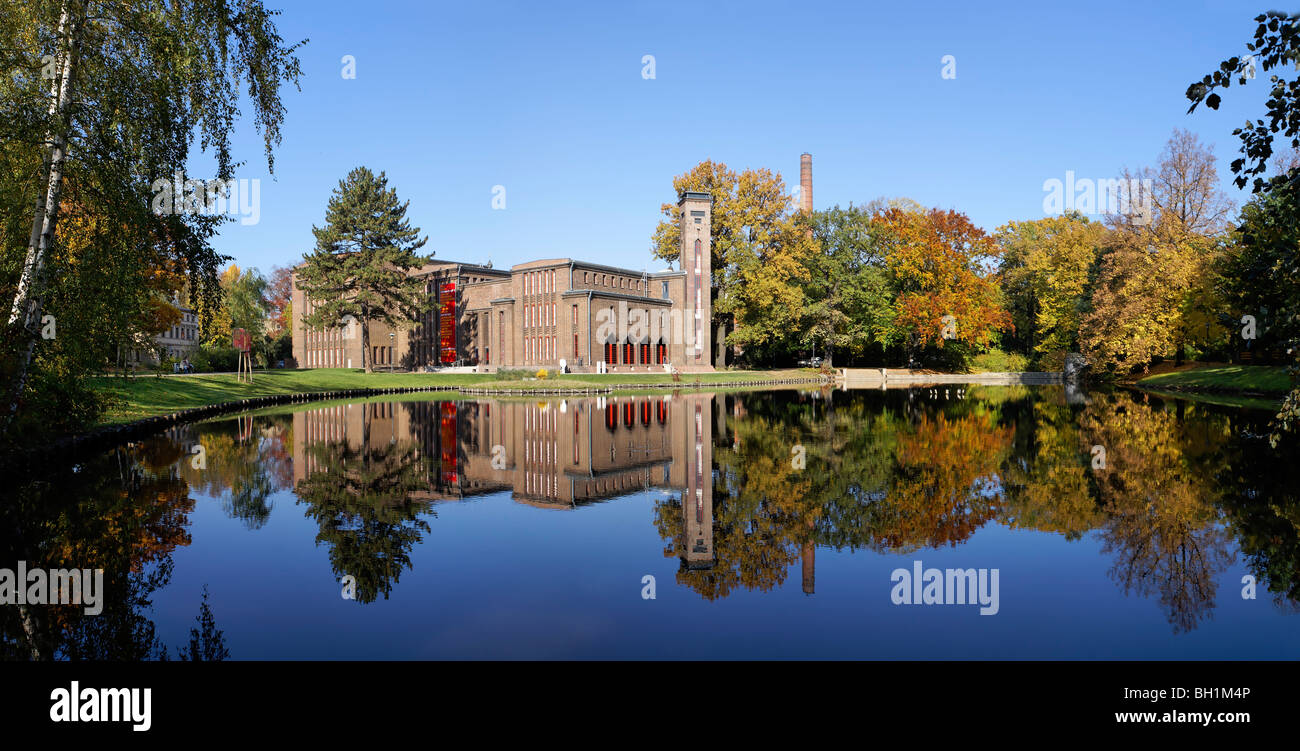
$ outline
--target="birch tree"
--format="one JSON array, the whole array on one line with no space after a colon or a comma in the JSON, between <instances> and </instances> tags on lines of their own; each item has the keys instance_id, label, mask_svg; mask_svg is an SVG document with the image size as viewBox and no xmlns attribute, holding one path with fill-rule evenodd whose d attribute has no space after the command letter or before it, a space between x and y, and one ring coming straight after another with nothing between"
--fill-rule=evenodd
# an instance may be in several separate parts
<instances>
[{"instance_id":1,"label":"birch tree","mask_svg":"<svg viewBox=\"0 0 1300 751\"><path fill-rule=\"evenodd\" d=\"M160 246L174 256L187 273L202 309L211 311L216 294L216 271L222 260L208 242L225 219L209 211L211 194L202 187L194 192L199 201L162 214L152 210L151 193L160 180L182 175L196 138L216 159L216 180L230 181L236 167L230 143L244 87L271 171L285 113L279 96L281 83L297 84L301 69L294 52L302 43L286 46L273 23L276 14L255 0L0 0L0 62L15 73L0 89L0 141L7 144L0 180L14 180L2 196L25 196L30 232L21 264L4 264L16 274L1 281L13 294L4 334L4 376L8 383L4 428L8 429L28 392L46 298L78 272L76 265L59 261L59 210L68 181L83 187L90 208L111 223L136 251L120 259L124 265L139 264ZM14 206L0 206L8 229L14 226Z\"/></svg>"}]
</instances>

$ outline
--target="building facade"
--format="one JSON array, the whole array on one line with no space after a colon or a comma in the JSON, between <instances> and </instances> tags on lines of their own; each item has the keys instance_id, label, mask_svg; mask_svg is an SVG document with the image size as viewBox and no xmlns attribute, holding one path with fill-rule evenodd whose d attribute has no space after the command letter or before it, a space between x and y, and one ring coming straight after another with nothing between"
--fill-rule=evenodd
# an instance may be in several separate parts
<instances>
[{"instance_id":1,"label":"building facade","mask_svg":"<svg viewBox=\"0 0 1300 751\"><path fill-rule=\"evenodd\" d=\"M154 336L150 347L137 346L131 349L128 358L128 363L156 365L160 362L159 353L176 360L186 359L200 344L200 327L197 313L191 308L174 299L170 304L180 312L180 318L177 323L167 330Z\"/></svg>"},{"instance_id":2,"label":"building facade","mask_svg":"<svg viewBox=\"0 0 1300 751\"><path fill-rule=\"evenodd\" d=\"M712 282L710 237L712 201L707 193L686 192L679 197L677 217L681 231L680 269L650 273L564 258L524 262L506 270L475 264L436 260L413 273L423 279L431 306L422 319L395 330L379 323L370 323L370 358L375 367L409 370L462 366L490 372L500 368L557 369L580 372L710 371L728 362L723 342L727 325L712 314L714 289ZM314 309L293 277L293 351L298 367L362 367L360 324L354 321L321 331L307 330L301 319Z\"/></svg>"}]
</instances>

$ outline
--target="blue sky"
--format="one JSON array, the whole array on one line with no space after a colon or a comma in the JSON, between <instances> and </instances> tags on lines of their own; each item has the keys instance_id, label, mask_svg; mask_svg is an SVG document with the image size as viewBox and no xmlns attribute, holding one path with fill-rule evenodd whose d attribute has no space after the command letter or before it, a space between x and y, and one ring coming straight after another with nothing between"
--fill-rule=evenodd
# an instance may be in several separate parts
<instances>
[{"instance_id":1,"label":"blue sky","mask_svg":"<svg viewBox=\"0 0 1300 751\"><path fill-rule=\"evenodd\" d=\"M1247 196L1231 186L1227 165L1237 154L1233 128L1263 113L1267 76L1229 92L1221 110L1186 114L1185 88L1230 55L1244 54L1262 7L1240 2L781 2L345 2L267 1L284 11L278 22L285 40L311 39L302 50L302 91L285 91L287 117L272 179L250 117L240 122L234 137L243 177L262 179L259 223L225 225L217 249L263 271L297 262L313 245L311 226L322 224L326 203L338 180L358 164L385 171L438 258L509 265L536 258L572 257L636 268L663 268L647 251L661 203L673 199L671 179L706 158L735 168L768 167L797 184L800 152L813 154L815 208L862 203L880 196L908 196L930 206L960 210L989 231L1008 220L1043 217L1043 182L1066 174L1096 178L1154 163L1174 127L1188 128L1216 147L1224 189L1240 204ZM209 177L211 160L196 157L189 176ZM944 55L955 56L956 79L941 78ZM642 79L642 56L655 56L655 79ZM356 79L341 77L345 54L356 58ZM491 208L495 185L505 186L506 209Z\"/></svg>"}]
</instances>

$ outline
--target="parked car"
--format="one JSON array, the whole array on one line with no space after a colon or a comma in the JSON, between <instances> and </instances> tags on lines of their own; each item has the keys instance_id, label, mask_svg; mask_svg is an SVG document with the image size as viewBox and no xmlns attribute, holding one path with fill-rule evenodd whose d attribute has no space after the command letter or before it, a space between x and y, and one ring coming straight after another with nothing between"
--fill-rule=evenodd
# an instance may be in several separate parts
<instances>
[{"instance_id":1,"label":"parked car","mask_svg":"<svg viewBox=\"0 0 1300 751\"><path fill-rule=\"evenodd\" d=\"M823 358L816 356L804 359L797 362L800 367L820 368L824 362Z\"/></svg>"}]
</instances>

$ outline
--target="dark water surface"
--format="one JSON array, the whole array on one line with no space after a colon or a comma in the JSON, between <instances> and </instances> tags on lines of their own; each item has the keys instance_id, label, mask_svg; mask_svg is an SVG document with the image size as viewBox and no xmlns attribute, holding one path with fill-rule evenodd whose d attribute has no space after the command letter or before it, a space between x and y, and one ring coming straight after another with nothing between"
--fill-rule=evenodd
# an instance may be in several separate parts
<instances>
[{"instance_id":1,"label":"dark water surface","mask_svg":"<svg viewBox=\"0 0 1300 751\"><path fill-rule=\"evenodd\" d=\"M1268 414L1118 393L1068 399L1061 387L944 387L904 391L782 391L570 399L359 402L220 420L178 428L82 463L7 483L0 509L0 567L105 569L105 611L93 616L74 606L0 605L4 657L176 658L181 650L225 645L232 659L307 658L1300 658L1300 452L1263 440ZM903 591L925 595L920 582L896 584L895 570L940 570L930 593L940 604L895 604ZM947 570L999 586L970 590ZM205 586L212 619L204 629L198 621Z\"/></svg>"}]
</instances>

